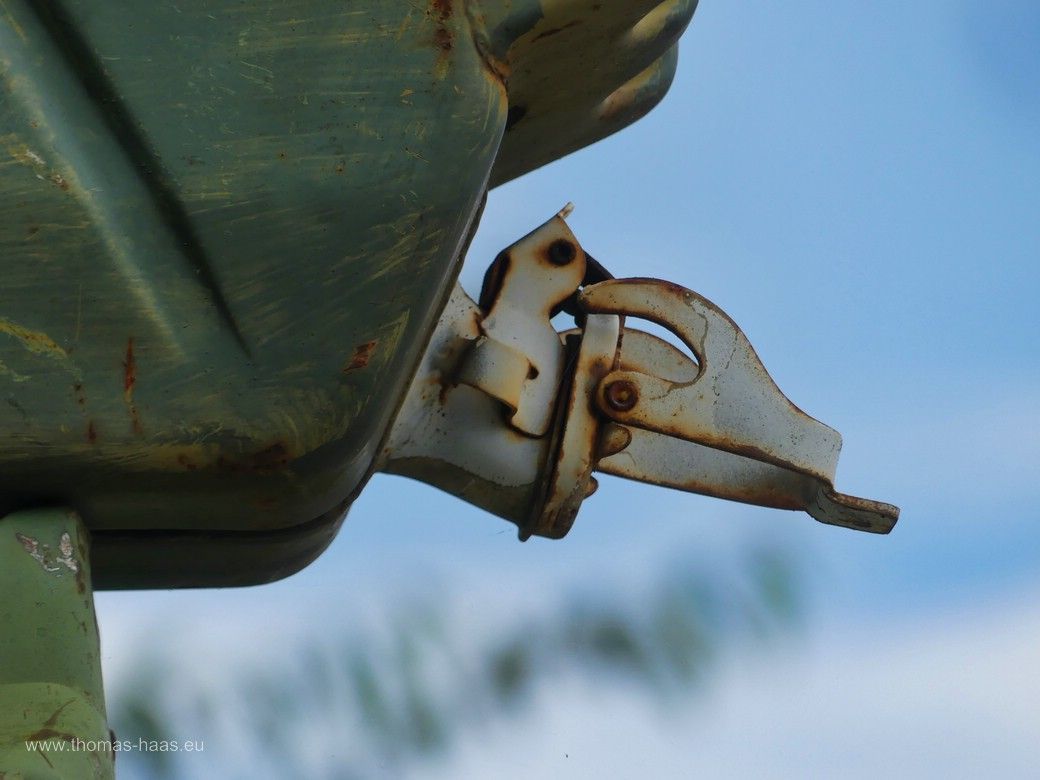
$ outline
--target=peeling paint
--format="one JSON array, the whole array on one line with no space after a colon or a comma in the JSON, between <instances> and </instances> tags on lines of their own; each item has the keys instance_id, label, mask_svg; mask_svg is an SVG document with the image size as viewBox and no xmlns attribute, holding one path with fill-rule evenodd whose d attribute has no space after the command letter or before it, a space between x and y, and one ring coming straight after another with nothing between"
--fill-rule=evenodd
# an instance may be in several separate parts
<instances>
[{"instance_id":1,"label":"peeling paint","mask_svg":"<svg viewBox=\"0 0 1040 780\"><path fill-rule=\"evenodd\" d=\"M378 339L377 339L357 345L349 362L342 370L347 372L366 367L370 360L378 343Z\"/></svg>"},{"instance_id":2,"label":"peeling paint","mask_svg":"<svg viewBox=\"0 0 1040 780\"><path fill-rule=\"evenodd\" d=\"M134 401L134 391L137 380L137 364L134 352L134 340L132 336L128 338L125 355L123 362L123 378L124 400L127 406L131 420L131 426L134 433L140 435L143 431L137 407Z\"/></svg>"},{"instance_id":3,"label":"peeling paint","mask_svg":"<svg viewBox=\"0 0 1040 780\"><path fill-rule=\"evenodd\" d=\"M3 318L0 318L0 334L5 334L11 336L21 342L26 349L31 352L62 360L68 359L68 353L49 336L45 333L29 329Z\"/></svg>"},{"instance_id":4,"label":"peeling paint","mask_svg":"<svg viewBox=\"0 0 1040 780\"><path fill-rule=\"evenodd\" d=\"M80 570L80 566L74 556L74 550L70 534L66 532L62 533L59 541L57 553L49 545L41 543L38 539L16 532L16 538L29 555L41 565L45 572L59 574L63 573L63 568L77 574Z\"/></svg>"},{"instance_id":5,"label":"peeling paint","mask_svg":"<svg viewBox=\"0 0 1040 780\"><path fill-rule=\"evenodd\" d=\"M132 402L134 389L136 382L136 363L133 346L133 337L129 337L127 343L125 357L123 362L124 372L124 398L128 404Z\"/></svg>"},{"instance_id":6,"label":"peeling paint","mask_svg":"<svg viewBox=\"0 0 1040 780\"><path fill-rule=\"evenodd\" d=\"M68 191L70 186L67 180L59 172L52 170L45 160L41 155L24 144L9 144L7 147L8 155L17 162L32 169L37 179L50 182L63 191ZM8 135L7 138L17 137Z\"/></svg>"}]
</instances>

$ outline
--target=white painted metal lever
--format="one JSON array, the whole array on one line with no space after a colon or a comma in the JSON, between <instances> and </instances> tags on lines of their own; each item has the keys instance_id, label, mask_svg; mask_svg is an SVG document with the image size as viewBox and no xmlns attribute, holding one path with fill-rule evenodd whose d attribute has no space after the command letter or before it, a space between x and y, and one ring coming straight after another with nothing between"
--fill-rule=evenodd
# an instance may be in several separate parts
<instances>
[{"instance_id":1,"label":"white painted metal lever","mask_svg":"<svg viewBox=\"0 0 1040 780\"><path fill-rule=\"evenodd\" d=\"M660 377L655 357L662 353L661 346L647 347L657 339L625 329L624 363L601 380L595 398L598 409L607 418L630 432L632 440L621 453L604 459L597 468L621 476L735 500L806 511L821 522L881 533L890 531L899 515L897 507L837 493L832 488L841 444L840 434L804 413L778 389L740 328L710 300L675 284L652 279L609 280L586 288L579 296L579 305L590 314L622 314L649 320L674 332L697 358L690 376L677 380Z\"/></svg>"},{"instance_id":2,"label":"white painted metal lever","mask_svg":"<svg viewBox=\"0 0 1040 780\"><path fill-rule=\"evenodd\" d=\"M822 522L878 533L889 532L899 516L896 506L835 493L833 484L841 442L840 434L796 408L777 387L739 327L714 304L691 290L653 278L598 281L609 276L585 253L565 223L563 211L499 255L487 274L478 304L457 287L440 321L381 457L381 469L426 481L518 524L521 539L536 535L559 538L569 531L581 504L595 489L594 471L737 501L806 512ZM625 318L643 318L670 330L691 351L692 357L654 335L623 325ZM559 335L550 319L560 308L575 314L579 327Z\"/></svg>"}]
</instances>

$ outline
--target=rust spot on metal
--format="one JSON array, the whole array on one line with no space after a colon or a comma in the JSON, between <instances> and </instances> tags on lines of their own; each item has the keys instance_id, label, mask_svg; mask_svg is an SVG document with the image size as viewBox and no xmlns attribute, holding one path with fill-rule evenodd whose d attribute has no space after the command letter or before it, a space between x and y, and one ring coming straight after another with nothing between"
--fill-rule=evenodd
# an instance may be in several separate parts
<instances>
[{"instance_id":1,"label":"rust spot on metal","mask_svg":"<svg viewBox=\"0 0 1040 780\"><path fill-rule=\"evenodd\" d=\"M31 330L8 320L0 318L0 334L6 334L18 340L28 351L57 359L67 359L69 354L45 333Z\"/></svg>"},{"instance_id":2,"label":"rust spot on metal","mask_svg":"<svg viewBox=\"0 0 1040 780\"><path fill-rule=\"evenodd\" d=\"M73 385L73 391L76 403L81 407L85 407L86 399L82 383L78 382Z\"/></svg>"},{"instance_id":3,"label":"rust spot on metal","mask_svg":"<svg viewBox=\"0 0 1040 780\"><path fill-rule=\"evenodd\" d=\"M351 358L347 364L342 368L344 373L355 370L365 368L369 363L378 343L378 339L377 339L357 345Z\"/></svg>"},{"instance_id":4,"label":"rust spot on metal","mask_svg":"<svg viewBox=\"0 0 1040 780\"><path fill-rule=\"evenodd\" d=\"M124 372L124 397L128 402L132 400L133 393L136 382L136 363L133 346L133 337L130 337L127 343L125 357L123 362Z\"/></svg>"},{"instance_id":5,"label":"rust spot on metal","mask_svg":"<svg viewBox=\"0 0 1040 780\"><path fill-rule=\"evenodd\" d=\"M549 244L545 251L545 256L552 265L557 266L565 266L572 262L577 256L577 249L573 242L566 239L561 238L553 241Z\"/></svg>"},{"instance_id":6,"label":"rust spot on metal","mask_svg":"<svg viewBox=\"0 0 1040 780\"><path fill-rule=\"evenodd\" d=\"M446 27L439 25L434 35L434 40L437 47L446 52L451 51L453 47L453 33Z\"/></svg>"},{"instance_id":7,"label":"rust spot on metal","mask_svg":"<svg viewBox=\"0 0 1040 780\"><path fill-rule=\"evenodd\" d=\"M604 398L609 407L617 411L628 412L635 407L639 399L638 390L632 382L625 380L619 380L610 383L604 390Z\"/></svg>"},{"instance_id":8,"label":"rust spot on metal","mask_svg":"<svg viewBox=\"0 0 1040 780\"><path fill-rule=\"evenodd\" d=\"M275 442L264 449L241 458L231 458L224 456L218 458L215 465L218 470L233 473L252 473L261 474L277 472L284 469L292 460L288 449L283 442Z\"/></svg>"},{"instance_id":9,"label":"rust spot on metal","mask_svg":"<svg viewBox=\"0 0 1040 780\"><path fill-rule=\"evenodd\" d=\"M434 45L444 53L450 52L454 45L454 34L448 24L453 14L452 0L431 0L427 14L436 22L436 29L434 33Z\"/></svg>"},{"instance_id":10,"label":"rust spot on metal","mask_svg":"<svg viewBox=\"0 0 1040 780\"><path fill-rule=\"evenodd\" d=\"M456 385L453 384L441 378L434 379L436 385L439 387L438 396L439 401L442 407L447 403L448 394Z\"/></svg>"},{"instance_id":11,"label":"rust spot on metal","mask_svg":"<svg viewBox=\"0 0 1040 780\"><path fill-rule=\"evenodd\" d=\"M250 459L249 464L253 471L269 471L284 468L290 461L288 450L284 444L280 442L276 443L256 453Z\"/></svg>"},{"instance_id":12,"label":"rust spot on metal","mask_svg":"<svg viewBox=\"0 0 1040 780\"><path fill-rule=\"evenodd\" d=\"M640 476L639 481L668 488L677 488L682 490L725 500L732 500L772 508L788 510L806 510L805 500L797 495L791 495L779 486L771 484L744 484L722 485L710 480L692 477L677 483L647 475L646 477Z\"/></svg>"},{"instance_id":13,"label":"rust spot on metal","mask_svg":"<svg viewBox=\"0 0 1040 780\"><path fill-rule=\"evenodd\" d=\"M511 67L508 62L497 57L492 50L492 46L483 28L485 20L480 19L478 23L470 25L473 43L486 69L487 73L502 91L506 98L504 87L511 73Z\"/></svg>"},{"instance_id":14,"label":"rust spot on metal","mask_svg":"<svg viewBox=\"0 0 1040 780\"><path fill-rule=\"evenodd\" d=\"M441 22L445 22L450 19L454 12L452 0L431 0L430 5L430 10L437 20Z\"/></svg>"},{"instance_id":15,"label":"rust spot on metal","mask_svg":"<svg viewBox=\"0 0 1040 780\"><path fill-rule=\"evenodd\" d=\"M123 366L124 370L124 400L128 407L131 420L131 426L134 433L139 435L143 432L137 408L133 400L134 391L137 380L137 365L134 353L134 340L132 336L128 338Z\"/></svg>"},{"instance_id":16,"label":"rust spot on metal","mask_svg":"<svg viewBox=\"0 0 1040 780\"><path fill-rule=\"evenodd\" d=\"M196 470L199 467L193 462L184 454L180 454L177 458L177 463L181 466L187 470L192 471Z\"/></svg>"},{"instance_id":17,"label":"rust spot on metal","mask_svg":"<svg viewBox=\"0 0 1040 780\"><path fill-rule=\"evenodd\" d=\"M93 420L90 420L87 427L86 437L88 442L92 445L96 443L98 436L95 424Z\"/></svg>"}]
</instances>

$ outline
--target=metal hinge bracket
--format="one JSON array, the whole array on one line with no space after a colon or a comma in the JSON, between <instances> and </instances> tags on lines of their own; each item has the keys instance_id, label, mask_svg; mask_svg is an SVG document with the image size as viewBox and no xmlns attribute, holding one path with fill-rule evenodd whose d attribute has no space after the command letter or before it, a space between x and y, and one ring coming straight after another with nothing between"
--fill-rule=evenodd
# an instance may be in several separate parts
<instances>
[{"instance_id":1,"label":"metal hinge bracket","mask_svg":"<svg viewBox=\"0 0 1040 780\"><path fill-rule=\"evenodd\" d=\"M595 471L746 503L805 511L821 522L879 533L889 532L899 516L896 506L835 493L833 482L842 439L838 433L802 412L781 393L739 327L710 300L673 283L652 279L612 279L582 248L565 223L566 209L500 254L488 270L478 304L457 287L440 321L384 450L381 469L427 481L518 524L521 538L536 535L558 538L568 533L582 502L596 489ZM675 335L678 345L626 324L626 318L647 319ZM558 333L551 320L562 310L574 315L577 327Z\"/></svg>"}]
</instances>

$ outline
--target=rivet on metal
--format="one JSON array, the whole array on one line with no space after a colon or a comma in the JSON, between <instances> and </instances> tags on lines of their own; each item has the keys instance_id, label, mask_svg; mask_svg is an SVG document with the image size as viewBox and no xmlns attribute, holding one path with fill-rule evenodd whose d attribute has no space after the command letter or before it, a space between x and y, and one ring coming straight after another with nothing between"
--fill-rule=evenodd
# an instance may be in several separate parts
<instances>
[{"instance_id":1,"label":"rivet on metal","mask_svg":"<svg viewBox=\"0 0 1040 780\"><path fill-rule=\"evenodd\" d=\"M625 380L619 380L609 384L605 389L604 396L607 404L616 411L627 412L634 408L638 401L638 390L632 382Z\"/></svg>"},{"instance_id":2,"label":"rivet on metal","mask_svg":"<svg viewBox=\"0 0 1040 780\"><path fill-rule=\"evenodd\" d=\"M577 251L575 245L571 242L565 239L556 239L548 246L548 257L551 263L558 266L562 266L567 265L574 260L577 255Z\"/></svg>"}]
</instances>

